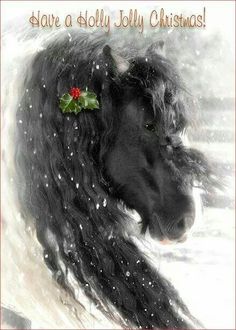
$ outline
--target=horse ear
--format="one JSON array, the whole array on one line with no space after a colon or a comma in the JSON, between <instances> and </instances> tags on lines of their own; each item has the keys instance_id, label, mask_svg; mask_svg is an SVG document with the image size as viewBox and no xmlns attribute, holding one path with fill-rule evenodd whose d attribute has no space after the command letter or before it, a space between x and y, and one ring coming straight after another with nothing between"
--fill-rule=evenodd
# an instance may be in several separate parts
<instances>
[{"instance_id":1,"label":"horse ear","mask_svg":"<svg viewBox=\"0 0 236 330\"><path fill-rule=\"evenodd\" d=\"M150 45L146 51L146 55L148 56L149 54L149 56L158 55L165 56L165 44L163 40L159 40Z\"/></svg>"},{"instance_id":2,"label":"horse ear","mask_svg":"<svg viewBox=\"0 0 236 330\"><path fill-rule=\"evenodd\" d=\"M129 61L128 61L122 57L110 48L110 46L106 45L103 49L103 53L106 59L115 71L119 73L120 74L122 74L128 70L130 65Z\"/></svg>"}]
</instances>

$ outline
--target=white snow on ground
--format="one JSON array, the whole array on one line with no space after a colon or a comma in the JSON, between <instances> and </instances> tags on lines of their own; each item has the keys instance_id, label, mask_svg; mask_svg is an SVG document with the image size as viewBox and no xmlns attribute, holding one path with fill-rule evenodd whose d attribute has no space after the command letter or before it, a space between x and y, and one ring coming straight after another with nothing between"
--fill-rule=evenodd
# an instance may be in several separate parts
<instances>
[{"instance_id":1,"label":"white snow on ground","mask_svg":"<svg viewBox=\"0 0 236 330\"><path fill-rule=\"evenodd\" d=\"M204 215L204 221L199 228L194 231L191 238L188 241L181 245L170 247L160 246L161 256L160 269L171 281L178 289L183 299L189 308L203 323L207 329L234 329L235 317L234 319L235 306L234 302L235 292L234 282L235 278L234 233L235 233L234 220L234 211L230 210L207 208Z\"/></svg>"}]
</instances>

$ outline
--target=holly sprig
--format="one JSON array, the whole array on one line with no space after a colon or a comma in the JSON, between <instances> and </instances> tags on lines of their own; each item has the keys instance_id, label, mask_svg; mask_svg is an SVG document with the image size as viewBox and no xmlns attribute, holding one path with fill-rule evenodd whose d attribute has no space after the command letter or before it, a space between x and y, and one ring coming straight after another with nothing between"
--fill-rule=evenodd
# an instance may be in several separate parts
<instances>
[{"instance_id":1,"label":"holly sprig","mask_svg":"<svg viewBox=\"0 0 236 330\"><path fill-rule=\"evenodd\" d=\"M86 90L82 91L78 88L76 87L72 87L69 93L65 93L60 99L60 103L59 106L63 113L73 113L77 114L81 112L83 109L90 110L99 109L99 103L97 99L97 96L94 92L88 91L87 87Z\"/></svg>"}]
</instances>

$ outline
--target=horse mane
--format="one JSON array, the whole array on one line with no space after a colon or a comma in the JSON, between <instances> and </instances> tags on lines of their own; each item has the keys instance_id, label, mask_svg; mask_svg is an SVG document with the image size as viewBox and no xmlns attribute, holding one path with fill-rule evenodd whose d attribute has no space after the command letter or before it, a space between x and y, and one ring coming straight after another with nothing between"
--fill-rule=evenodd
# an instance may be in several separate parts
<instances>
[{"instance_id":1,"label":"horse mane","mask_svg":"<svg viewBox=\"0 0 236 330\"><path fill-rule=\"evenodd\" d=\"M111 195L112 186L104 174L102 159L112 146L112 138L116 130L116 115L111 112L113 100L118 97L120 83L108 70L101 51L107 42L107 38L91 34L73 34L72 40L64 36L46 45L44 50L40 51L29 65L24 85L25 89L16 115L17 127L15 160L18 179L19 198L24 218L30 217L34 219L38 239L44 250L44 260L58 283L74 296L74 292L67 277L70 272L89 298L110 318L119 322L124 326L136 326L142 328L192 328L194 324L199 324L189 311L171 284L152 266L127 233L126 228L132 220L120 206L120 202ZM87 88L97 93L101 110L81 113L77 116L73 114L62 114L58 106L58 99L72 86L78 86L82 89ZM163 74L171 76L173 72L168 61L161 63L160 57L160 68L167 68ZM123 51L126 57L132 58L134 52L125 47ZM132 77L127 77L127 84L131 83ZM113 88L110 88L109 81L114 81ZM106 81L106 75L111 79ZM98 111L102 115L98 118Z\"/></svg>"}]
</instances>

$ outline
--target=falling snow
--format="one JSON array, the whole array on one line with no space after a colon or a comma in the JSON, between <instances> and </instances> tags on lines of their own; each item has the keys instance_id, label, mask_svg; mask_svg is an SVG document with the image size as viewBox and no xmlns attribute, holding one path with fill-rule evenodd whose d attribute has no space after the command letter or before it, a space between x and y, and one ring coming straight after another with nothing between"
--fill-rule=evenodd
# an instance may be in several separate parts
<instances>
[{"instance_id":1,"label":"falling snow","mask_svg":"<svg viewBox=\"0 0 236 330\"><path fill-rule=\"evenodd\" d=\"M70 33L68 33L69 38L69 42L73 41L72 40L72 37Z\"/></svg>"}]
</instances>

